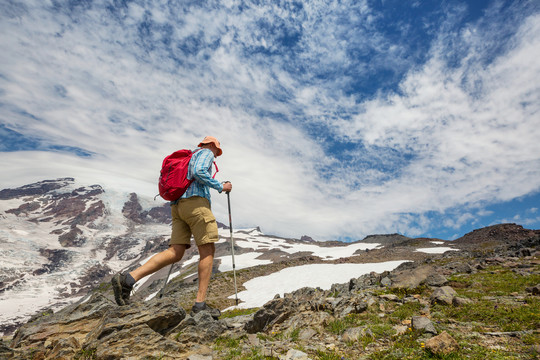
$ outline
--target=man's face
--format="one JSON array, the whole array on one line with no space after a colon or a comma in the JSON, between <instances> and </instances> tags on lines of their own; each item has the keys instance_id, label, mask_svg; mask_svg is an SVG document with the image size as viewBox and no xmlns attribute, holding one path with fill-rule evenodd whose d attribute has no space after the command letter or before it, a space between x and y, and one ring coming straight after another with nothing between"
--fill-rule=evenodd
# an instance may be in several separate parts
<instances>
[{"instance_id":1,"label":"man's face","mask_svg":"<svg viewBox=\"0 0 540 360\"><path fill-rule=\"evenodd\" d=\"M207 143L209 144L204 144L203 147L210 149L213 153L215 158L216 156L217 158L218 150L217 146L213 143Z\"/></svg>"}]
</instances>

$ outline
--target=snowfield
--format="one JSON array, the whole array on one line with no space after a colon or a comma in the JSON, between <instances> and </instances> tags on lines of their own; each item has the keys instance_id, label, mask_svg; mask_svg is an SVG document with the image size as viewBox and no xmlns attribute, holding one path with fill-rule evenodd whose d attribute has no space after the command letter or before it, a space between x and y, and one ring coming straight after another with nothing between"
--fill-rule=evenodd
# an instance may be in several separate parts
<instances>
[{"instance_id":1,"label":"snowfield","mask_svg":"<svg viewBox=\"0 0 540 360\"><path fill-rule=\"evenodd\" d=\"M414 251L421 252L432 254L441 254L447 251L458 251L458 249L447 247L435 247L431 248L419 248Z\"/></svg>"},{"instance_id":2,"label":"snowfield","mask_svg":"<svg viewBox=\"0 0 540 360\"><path fill-rule=\"evenodd\" d=\"M238 293L239 303L238 307L234 306L224 310L229 310L235 308L250 308L261 307L267 302L271 300L278 294L282 297L285 293L289 293L304 287L320 288L324 290L330 289L332 284L348 282L352 278L356 278L373 271L379 273L386 271L390 271L394 269L405 261L390 261L389 262L362 264L313 264L287 268L277 272L250 280L243 284L247 290ZM228 298L235 299L235 294Z\"/></svg>"}]
</instances>

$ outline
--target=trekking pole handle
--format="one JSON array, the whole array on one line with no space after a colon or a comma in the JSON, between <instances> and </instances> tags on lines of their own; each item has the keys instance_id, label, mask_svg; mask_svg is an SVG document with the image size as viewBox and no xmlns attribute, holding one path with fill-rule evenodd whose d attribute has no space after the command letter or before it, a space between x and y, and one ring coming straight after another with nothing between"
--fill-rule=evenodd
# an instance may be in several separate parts
<instances>
[{"instance_id":1,"label":"trekking pole handle","mask_svg":"<svg viewBox=\"0 0 540 360\"><path fill-rule=\"evenodd\" d=\"M223 184L232 183L230 181L225 181L221 182L222 186ZM226 191L226 192L228 195L230 191Z\"/></svg>"}]
</instances>

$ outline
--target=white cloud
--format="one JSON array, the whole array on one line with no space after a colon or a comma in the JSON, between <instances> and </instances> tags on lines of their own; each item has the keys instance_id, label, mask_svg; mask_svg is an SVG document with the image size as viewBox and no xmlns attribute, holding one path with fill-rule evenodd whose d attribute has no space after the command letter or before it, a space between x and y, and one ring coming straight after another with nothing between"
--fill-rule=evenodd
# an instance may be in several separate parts
<instances>
[{"instance_id":1,"label":"white cloud","mask_svg":"<svg viewBox=\"0 0 540 360\"><path fill-rule=\"evenodd\" d=\"M272 4L250 5L241 11L232 3L213 8L194 6L180 10L156 3L141 5L133 2L113 13L100 6L88 11L80 7L56 9L41 1L27 1L24 6L13 6L2 17L0 47L10 50L0 54L1 124L48 146L60 145L84 149L94 155L83 158L50 151L0 153L0 165L7 170L0 175L0 188L17 186L46 178L71 176L91 184L96 183L154 196L161 158L180 147L192 147L208 133L220 138L225 154L218 160L220 179L233 181L232 201L235 223L241 226L261 225L265 232L291 236L307 234L319 239L347 235L360 238L374 232L402 232L412 236L424 233L433 225L424 211L440 211L463 204L510 199L540 189L540 129L538 125L540 21L532 14L508 43L513 45L490 64L480 63L483 42L489 35L471 25L460 40L468 52L462 65L448 69L442 50L448 48L443 35L433 46L426 64L412 66L403 44L394 42L374 31L378 15L364 1L330 5L320 2L306 3L301 11ZM401 84L400 94L384 94L365 102L343 91L353 81L383 67L410 70ZM294 54L284 54L281 35L302 33ZM327 139L354 145L340 156L328 151ZM214 194L214 208L219 218L226 219L226 199ZM352 48L375 53L373 61L361 61L347 52ZM337 71L326 79L314 77L333 67ZM260 24L280 25L274 33ZM353 75L339 75L342 69L354 69ZM470 219L452 219L457 226ZM321 125L321 132L314 135L313 126Z\"/></svg>"}]
</instances>

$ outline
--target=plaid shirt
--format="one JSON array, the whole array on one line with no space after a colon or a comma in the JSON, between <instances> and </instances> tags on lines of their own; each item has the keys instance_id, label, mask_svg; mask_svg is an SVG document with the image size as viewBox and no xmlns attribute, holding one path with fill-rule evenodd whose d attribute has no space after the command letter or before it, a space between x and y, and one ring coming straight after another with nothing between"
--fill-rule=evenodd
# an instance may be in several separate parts
<instances>
[{"instance_id":1,"label":"plaid shirt","mask_svg":"<svg viewBox=\"0 0 540 360\"><path fill-rule=\"evenodd\" d=\"M204 149L198 148L194 153L189 163L187 179L195 179L195 180L186 191L181 198L187 198L197 196L207 198L211 203L210 188L215 189L221 193L224 186L217 180L212 178L212 165L214 161L214 155L210 149Z\"/></svg>"}]
</instances>

